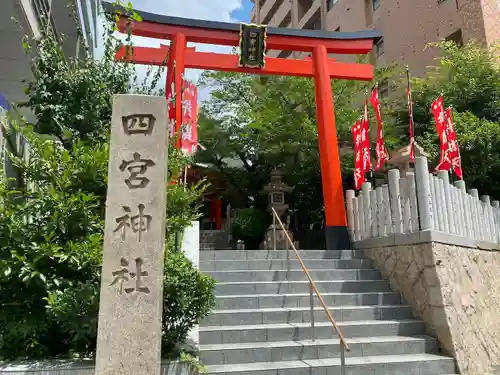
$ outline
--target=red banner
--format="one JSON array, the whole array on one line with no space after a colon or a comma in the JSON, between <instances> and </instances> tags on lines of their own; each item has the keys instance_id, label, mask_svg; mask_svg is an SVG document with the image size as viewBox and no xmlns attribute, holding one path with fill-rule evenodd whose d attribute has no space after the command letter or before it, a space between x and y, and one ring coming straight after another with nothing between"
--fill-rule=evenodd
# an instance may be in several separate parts
<instances>
[{"instance_id":1,"label":"red banner","mask_svg":"<svg viewBox=\"0 0 500 375\"><path fill-rule=\"evenodd\" d=\"M181 148L185 153L190 154L196 152L198 145L197 125L199 108L198 101L198 91L196 85L186 80L183 80L182 107L181 138ZM168 125L171 139L175 136L175 89L174 84L169 88L167 88L166 96L168 105L169 124Z\"/></svg>"},{"instance_id":2,"label":"red banner","mask_svg":"<svg viewBox=\"0 0 500 375\"><path fill-rule=\"evenodd\" d=\"M365 172L363 168L363 147L361 139L361 121L357 121L355 125L351 128L353 136L354 154L354 176L355 190L361 190L362 185L365 181Z\"/></svg>"},{"instance_id":3,"label":"red banner","mask_svg":"<svg viewBox=\"0 0 500 375\"><path fill-rule=\"evenodd\" d=\"M380 104L378 88L376 86L372 91L370 100L373 107L375 111L376 116L378 125L377 139L376 144L376 162L375 171L382 169L383 165L388 159L388 152L385 146L385 142L383 132L383 123L381 115L381 104Z\"/></svg>"},{"instance_id":4,"label":"red banner","mask_svg":"<svg viewBox=\"0 0 500 375\"><path fill-rule=\"evenodd\" d=\"M436 125L437 132L439 136L440 140L440 159L438 164L435 170L449 170L451 166L451 159L448 150L448 138L447 129L445 121L445 115L443 97L441 96L432 103L432 111Z\"/></svg>"},{"instance_id":5,"label":"red banner","mask_svg":"<svg viewBox=\"0 0 500 375\"><path fill-rule=\"evenodd\" d=\"M196 85L185 80L184 80L182 109L181 144L181 149L188 154L192 154L196 152L198 145L197 125L199 108L198 101L198 91Z\"/></svg>"},{"instance_id":6,"label":"red banner","mask_svg":"<svg viewBox=\"0 0 500 375\"><path fill-rule=\"evenodd\" d=\"M458 145L456 133L454 126L452 115L452 109L448 107L445 113L446 126L446 130L448 141L448 154L451 160L451 165L453 170L459 179L463 179L463 174L461 164L461 160Z\"/></svg>"},{"instance_id":7,"label":"red banner","mask_svg":"<svg viewBox=\"0 0 500 375\"><path fill-rule=\"evenodd\" d=\"M371 163L370 144L369 133L368 108L368 103L369 102L365 101L364 114L361 126L361 141L363 149L363 166L364 172L370 171L372 167Z\"/></svg>"}]
</instances>

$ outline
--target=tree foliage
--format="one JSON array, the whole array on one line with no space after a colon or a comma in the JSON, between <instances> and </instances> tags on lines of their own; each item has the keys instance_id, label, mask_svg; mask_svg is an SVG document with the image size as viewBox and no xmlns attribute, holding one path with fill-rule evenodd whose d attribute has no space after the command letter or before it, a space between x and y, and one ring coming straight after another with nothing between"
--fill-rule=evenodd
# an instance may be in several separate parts
<instances>
[{"instance_id":1,"label":"tree foliage","mask_svg":"<svg viewBox=\"0 0 500 375\"><path fill-rule=\"evenodd\" d=\"M431 111L431 104L439 95L443 95L445 106L452 106L465 181L469 187L477 188L484 192L500 198L500 189L491 181L496 181L500 175L500 150L498 140L500 124L500 61L499 57L500 45L485 49L473 41L462 47L458 46L452 42L439 42L428 46L439 48L441 52L434 67L430 67L425 77L417 77L413 79L414 116L417 140L431 155L435 163L439 157L439 141ZM406 103L402 101L395 101L395 121L400 123L396 128L404 142L408 127Z\"/></svg>"},{"instance_id":2,"label":"tree foliage","mask_svg":"<svg viewBox=\"0 0 500 375\"><path fill-rule=\"evenodd\" d=\"M284 166L286 173L285 178L288 183L295 186L294 208L301 208L314 222L322 216L322 196L316 115L315 85L313 79L308 78L275 76L267 77L220 72L207 72L202 77L202 84L212 89L210 99L204 105L200 119L200 137L206 150L199 155L199 161L211 163L227 180L232 189L247 200L247 206L252 205L260 207L266 204L267 198L260 195L263 187L269 180L269 172L279 165ZM334 95L337 130L340 148L352 144L350 127L361 115L360 106L371 83L342 80L332 80L332 87ZM391 67L377 72L377 76L380 80L389 75ZM238 168L227 161L238 160L243 168ZM347 172L351 166L343 163Z\"/></svg>"},{"instance_id":3,"label":"tree foliage","mask_svg":"<svg viewBox=\"0 0 500 375\"><path fill-rule=\"evenodd\" d=\"M103 237L103 223L107 182L108 150L112 95L134 91L153 92L155 87L134 87L134 70L131 65L114 62L114 50L119 45L110 28L106 38L106 52L102 59L68 59L62 52L57 39L50 32L35 42L36 57L32 61L33 78L28 84L28 104L36 119L34 124L12 121L10 129L2 129L7 132L17 131L31 144L28 158L10 155L24 183L14 190L7 186L6 181L0 182L0 359L23 357L33 358L75 355L91 355L95 349ZM185 341L190 328L206 315L214 305L213 280L201 274L182 253L174 253L172 236L198 217L200 196L204 188L204 183L193 186L170 185L167 191L168 210L166 223L168 240L164 289L163 348L165 355L171 355L174 348ZM176 175L189 161L170 145L169 150L169 175Z\"/></svg>"}]
</instances>

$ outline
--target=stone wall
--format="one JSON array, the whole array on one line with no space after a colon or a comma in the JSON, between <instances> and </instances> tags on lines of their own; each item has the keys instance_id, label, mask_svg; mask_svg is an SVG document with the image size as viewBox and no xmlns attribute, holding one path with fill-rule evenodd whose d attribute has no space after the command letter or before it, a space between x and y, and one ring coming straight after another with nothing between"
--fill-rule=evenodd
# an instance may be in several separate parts
<instances>
[{"instance_id":1,"label":"stone wall","mask_svg":"<svg viewBox=\"0 0 500 375\"><path fill-rule=\"evenodd\" d=\"M451 244L452 240L448 239L448 243L415 241L415 237L408 236L408 244L400 238L390 246L384 245L368 247L359 243L357 247L365 247L367 256L371 258L384 277L388 279L393 289L400 292L413 311L415 316L424 320L429 334L438 338L447 354L454 356L461 373L468 375L479 375L486 374L500 364L500 252L496 250L487 250Z\"/></svg>"},{"instance_id":2,"label":"stone wall","mask_svg":"<svg viewBox=\"0 0 500 375\"><path fill-rule=\"evenodd\" d=\"M229 243L229 233L223 230L200 230L200 246L199 244L201 250L215 250L215 249L219 250L226 249L230 248Z\"/></svg>"},{"instance_id":3,"label":"stone wall","mask_svg":"<svg viewBox=\"0 0 500 375\"><path fill-rule=\"evenodd\" d=\"M95 375L94 361L88 360L75 361L67 360L44 360L40 361L27 361L4 364L0 363L0 375ZM170 362L163 361L162 364L161 375L199 375L199 373L190 363Z\"/></svg>"}]
</instances>

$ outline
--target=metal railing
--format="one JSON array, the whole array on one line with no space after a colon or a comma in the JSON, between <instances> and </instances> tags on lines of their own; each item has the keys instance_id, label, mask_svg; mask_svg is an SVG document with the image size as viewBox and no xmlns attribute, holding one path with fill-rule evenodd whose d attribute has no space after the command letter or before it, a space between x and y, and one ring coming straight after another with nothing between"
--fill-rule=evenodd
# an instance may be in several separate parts
<instances>
[{"instance_id":1,"label":"metal railing","mask_svg":"<svg viewBox=\"0 0 500 375\"><path fill-rule=\"evenodd\" d=\"M345 358L345 351L350 351L350 346L346 343L345 338L337 325L316 285L289 235L274 207L272 207L273 219L273 247L276 251L276 221L278 222L286 237L288 242L295 254L300 264L302 269L307 277L310 285L310 303L311 325L311 340L315 341L315 330L314 307L314 292L319 300L340 341L340 350L341 372L342 375L346 375Z\"/></svg>"}]
</instances>

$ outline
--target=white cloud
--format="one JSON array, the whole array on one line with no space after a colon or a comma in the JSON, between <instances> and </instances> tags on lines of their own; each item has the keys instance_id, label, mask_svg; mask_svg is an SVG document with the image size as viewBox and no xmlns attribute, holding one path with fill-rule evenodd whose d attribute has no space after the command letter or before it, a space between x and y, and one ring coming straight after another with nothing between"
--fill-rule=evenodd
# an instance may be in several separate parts
<instances>
[{"instance_id":1,"label":"white cloud","mask_svg":"<svg viewBox=\"0 0 500 375\"><path fill-rule=\"evenodd\" d=\"M135 9L147 12L171 16L189 18L226 22L235 22L231 17L232 12L242 7L242 0L142 0L131 0ZM169 44L169 42L163 40L140 37L133 37L133 43L137 46L145 46L158 47L162 44ZM197 51L210 52L229 53L232 47L201 44L189 44L196 46ZM197 80L202 71L191 69L186 69L186 77L191 80ZM137 66L138 76L144 76L147 68L143 66ZM200 95L201 100L206 99L209 94L207 90L201 90Z\"/></svg>"}]
</instances>

